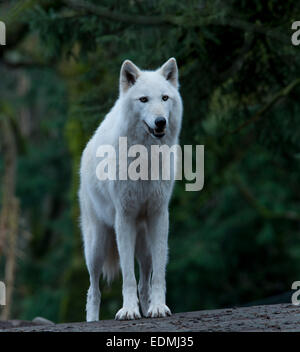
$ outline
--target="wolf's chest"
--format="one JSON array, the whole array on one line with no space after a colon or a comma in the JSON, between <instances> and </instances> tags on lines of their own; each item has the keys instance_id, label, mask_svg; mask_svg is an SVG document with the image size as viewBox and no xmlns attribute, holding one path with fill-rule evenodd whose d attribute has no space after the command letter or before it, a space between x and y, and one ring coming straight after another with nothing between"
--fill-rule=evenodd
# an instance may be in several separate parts
<instances>
[{"instance_id":1,"label":"wolf's chest","mask_svg":"<svg viewBox=\"0 0 300 352\"><path fill-rule=\"evenodd\" d=\"M142 207L146 207L150 209L158 208L167 203L168 204L172 189L172 181L147 181L139 180L137 181L127 181L125 182L119 181L116 190L118 193L118 197L120 202L123 209L130 209L138 211Z\"/></svg>"}]
</instances>

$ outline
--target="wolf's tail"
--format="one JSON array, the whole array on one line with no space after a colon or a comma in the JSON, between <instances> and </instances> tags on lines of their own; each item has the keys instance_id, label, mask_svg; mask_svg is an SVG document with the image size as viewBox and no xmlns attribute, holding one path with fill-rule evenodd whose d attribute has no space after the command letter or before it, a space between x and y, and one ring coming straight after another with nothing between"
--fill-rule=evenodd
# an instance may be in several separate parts
<instances>
[{"instance_id":1,"label":"wolf's tail","mask_svg":"<svg viewBox=\"0 0 300 352\"><path fill-rule=\"evenodd\" d=\"M104 261L102 268L102 273L104 278L104 280L105 278L109 285L113 280L119 273L120 267L119 260L119 256L117 247L116 240L114 236L110 236L107 240L106 253Z\"/></svg>"}]
</instances>

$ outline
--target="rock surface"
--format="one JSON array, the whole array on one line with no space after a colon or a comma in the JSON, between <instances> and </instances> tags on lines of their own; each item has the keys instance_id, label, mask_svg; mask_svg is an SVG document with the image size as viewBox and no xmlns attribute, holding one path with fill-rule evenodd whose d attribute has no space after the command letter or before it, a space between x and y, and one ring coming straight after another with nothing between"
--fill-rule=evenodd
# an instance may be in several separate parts
<instances>
[{"instance_id":1,"label":"rock surface","mask_svg":"<svg viewBox=\"0 0 300 352\"><path fill-rule=\"evenodd\" d=\"M278 304L276 305L270 305L212 310L199 311L183 313L178 313L166 318L147 319L143 319L131 321L125 321L105 320L97 322L85 323L87 322L41 325L37 325L31 322L27 322L32 326L24 326L25 322L17 327L10 325L6 327L0 323L0 331L23 332L40 332L44 331L55 332L129 332L196 332L201 331L205 332L222 331L226 332L235 331L300 331L300 307L289 304Z\"/></svg>"}]
</instances>

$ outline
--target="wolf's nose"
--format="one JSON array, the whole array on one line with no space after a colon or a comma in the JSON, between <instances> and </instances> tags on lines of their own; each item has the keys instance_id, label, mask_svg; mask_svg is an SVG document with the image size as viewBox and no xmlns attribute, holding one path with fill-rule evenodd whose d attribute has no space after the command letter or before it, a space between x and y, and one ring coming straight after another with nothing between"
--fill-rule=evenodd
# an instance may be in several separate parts
<instances>
[{"instance_id":1,"label":"wolf's nose","mask_svg":"<svg viewBox=\"0 0 300 352\"><path fill-rule=\"evenodd\" d=\"M157 117L155 120L155 125L156 125L158 129L163 129L166 125L166 119L163 117Z\"/></svg>"}]
</instances>

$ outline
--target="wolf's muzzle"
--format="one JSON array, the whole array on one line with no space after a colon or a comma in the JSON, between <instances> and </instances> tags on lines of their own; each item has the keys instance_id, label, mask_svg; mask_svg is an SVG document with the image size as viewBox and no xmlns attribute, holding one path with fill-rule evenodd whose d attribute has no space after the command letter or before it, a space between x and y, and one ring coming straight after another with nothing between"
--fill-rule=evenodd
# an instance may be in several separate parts
<instances>
[{"instance_id":1,"label":"wolf's muzzle","mask_svg":"<svg viewBox=\"0 0 300 352\"><path fill-rule=\"evenodd\" d=\"M148 132L157 138L161 138L165 135L166 119L161 117L157 117L159 118L156 118L155 123L156 127L154 129L149 126L144 120L144 122L148 130Z\"/></svg>"}]
</instances>

